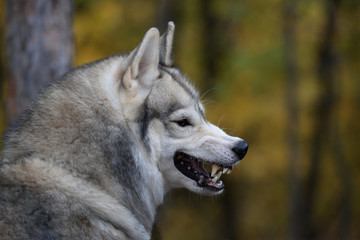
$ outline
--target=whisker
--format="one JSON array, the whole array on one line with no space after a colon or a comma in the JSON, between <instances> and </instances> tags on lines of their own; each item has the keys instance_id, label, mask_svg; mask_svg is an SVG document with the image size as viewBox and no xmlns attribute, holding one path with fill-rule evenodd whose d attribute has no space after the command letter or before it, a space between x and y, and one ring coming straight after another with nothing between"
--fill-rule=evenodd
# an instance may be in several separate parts
<instances>
[{"instance_id":1,"label":"whisker","mask_svg":"<svg viewBox=\"0 0 360 240\"><path fill-rule=\"evenodd\" d=\"M227 132L228 133L233 134L231 133L236 133L236 130L232 128L221 128L222 130Z\"/></svg>"},{"instance_id":2,"label":"whisker","mask_svg":"<svg viewBox=\"0 0 360 240\"><path fill-rule=\"evenodd\" d=\"M215 103L217 101L211 100L205 99L207 100L202 101L202 103L204 106L204 107L208 105L209 104Z\"/></svg>"},{"instance_id":3,"label":"whisker","mask_svg":"<svg viewBox=\"0 0 360 240\"><path fill-rule=\"evenodd\" d=\"M225 114L223 114L218 121L217 126L219 127L221 120L224 118Z\"/></svg>"},{"instance_id":4,"label":"whisker","mask_svg":"<svg viewBox=\"0 0 360 240\"><path fill-rule=\"evenodd\" d=\"M202 97L201 95L200 100L208 93L216 89L214 88L212 88L210 89L204 92L206 93L202 94Z\"/></svg>"}]
</instances>

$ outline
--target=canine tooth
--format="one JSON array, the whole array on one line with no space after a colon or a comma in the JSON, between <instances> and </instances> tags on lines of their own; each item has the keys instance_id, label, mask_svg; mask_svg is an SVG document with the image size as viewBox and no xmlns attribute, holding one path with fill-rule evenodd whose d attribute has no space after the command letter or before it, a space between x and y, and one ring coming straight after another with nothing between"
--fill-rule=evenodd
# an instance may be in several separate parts
<instances>
[{"instance_id":1,"label":"canine tooth","mask_svg":"<svg viewBox=\"0 0 360 240\"><path fill-rule=\"evenodd\" d=\"M211 177L213 177L215 175L219 168L219 166L215 164L212 164L212 168Z\"/></svg>"},{"instance_id":2,"label":"canine tooth","mask_svg":"<svg viewBox=\"0 0 360 240\"><path fill-rule=\"evenodd\" d=\"M232 169L228 169L227 174L230 174L232 171Z\"/></svg>"},{"instance_id":3,"label":"canine tooth","mask_svg":"<svg viewBox=\"0 0 360 240\"><path fill-rule=\"evenodd\" d=\"M219 177L217 175L211 179L213 183L217 183L215 182L217 181Z\"/></svg>"},{"instance_id":4,"label":"canine tooth","mask_svg":"<svg viewBox=\"0 0 360 240\"><path fill-rule=\"evenodd\" d=\"M221 171L215 175L212 179L212 180L215 184L220 177L221 177L222 173Z\"/></svg>"},{"instance_id":5,"label":"canine tooth","mask_svg":"<svg viewBox=\"0 0 360 240\"><path fill-rule=\"evenodd\" d=\"M224 175L227 171L228 172L229 169L228 168L224 168L222 172Z\"/></svg>"}]
</instances>

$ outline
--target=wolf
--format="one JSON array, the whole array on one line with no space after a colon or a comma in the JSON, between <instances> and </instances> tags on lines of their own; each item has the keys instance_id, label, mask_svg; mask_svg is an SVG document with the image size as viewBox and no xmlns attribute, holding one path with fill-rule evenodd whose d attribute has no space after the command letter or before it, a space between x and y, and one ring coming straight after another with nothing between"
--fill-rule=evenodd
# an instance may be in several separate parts
<instances>
[{"instance_id":1,"label":"wolf","mask_svg":"<svg viewBox=\"0 0 360 240\"><path fill-rule=\"evenodd\" d=\"M240 138L230 136L206 120L205 111L197 90L173 63L172 50L175 25L169 21L167 31L161 36L156 28L149 29L140 44L128 54L116 55L73 69L46 89L5 133L3 150L0 162L0 239L150 239L157 207L163 203L165 194L175 188L185 188L198 194L211 195L220 194L225 188L220 178L222 174L231 172L234 165L243 159L248 149L248 143Z\"/></svg>"}]
</instances>

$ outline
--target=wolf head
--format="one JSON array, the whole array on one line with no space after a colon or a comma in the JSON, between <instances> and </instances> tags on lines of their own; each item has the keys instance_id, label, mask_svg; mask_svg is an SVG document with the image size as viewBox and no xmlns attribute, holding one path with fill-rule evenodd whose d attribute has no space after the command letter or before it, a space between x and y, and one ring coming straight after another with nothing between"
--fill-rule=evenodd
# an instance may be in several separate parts
<instances>
[{"instance_id":1,"label":"wolf head","mask_svg":"<svg viewBox=\"0 0 360 240\"><path fill-rule=\"evenodd\" d=\"M224 173L230 173L234 165L244 157L248 148L247 142L239 138L230 136L206 120L204 108L199 98L198 92L178 69L172 66L171 51L175 25L169 21L167 32L160 37L157 29L153 28L148 31L139 45L128 57L129 61L128 67L124 72L119 90L121 106L128 123L134 133L139 136L139 140L152 157L147 161L153 161L163 176L166 189L184 187L194 192L202 194L213 195L222 192L224 186L219 176ZM207 169L204 165L209 165Z\"/></svg>"}]
</instances>

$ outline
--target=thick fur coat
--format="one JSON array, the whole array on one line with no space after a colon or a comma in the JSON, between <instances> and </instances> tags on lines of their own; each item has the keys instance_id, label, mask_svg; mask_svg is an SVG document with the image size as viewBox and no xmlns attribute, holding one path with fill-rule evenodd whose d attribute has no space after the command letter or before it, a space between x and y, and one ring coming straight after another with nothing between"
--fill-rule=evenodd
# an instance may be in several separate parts
<instances>
[{"instance_id":1,"label":"thick fur coat","mask_svg":"<svg viewBox=\"0 0 360 240\"><path fill-rule=\"evenodd\" d=\"M233 165L243 158L247 150L247 143L242 139L230 136L206 120L203 106L195 89L177 68L173 67L171 56L174 24L170 22L166 33L160 37L157 28L150 29L138 47L128 54L113 56L72 70L44 91L29 108L5 134L4 147L0 163L0 239L150 239L157 208L163 201L164 195L173 188L183 187L201 194L213 195L222 192L224 187L220 179L221 174L232 170ZM212 171L204 168L203 164L212 165Z\"/></svg>"}]
</instances>

